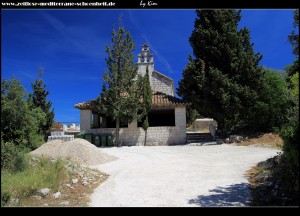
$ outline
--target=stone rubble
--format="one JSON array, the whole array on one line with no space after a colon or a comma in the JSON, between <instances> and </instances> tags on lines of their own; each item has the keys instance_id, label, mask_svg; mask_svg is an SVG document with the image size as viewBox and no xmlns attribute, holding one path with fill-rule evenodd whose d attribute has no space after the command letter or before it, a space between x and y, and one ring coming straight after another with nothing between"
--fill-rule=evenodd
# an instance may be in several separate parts
<instances>
[{"instance_id":1,"label":"stone rubble","mask_svg":"<svg viewBox=\"0 0 300 216\"><path fill-rule=\"evenodd\" d=\"M43 188L39 190L39 192L43 197L48 195L48 194L50 191L50 189L48 188Z\"/></svg>"},{"instance_id":2,"label":"stone rubble","mask_svg":"<svg viewBox=\"0 0 300 216\"><path fill-rule=\"evenodd\" d=\"M53 197L56 199L60 197L61 196L61 192L57 192L53 194Z\"/></svg>"}]
</instances>

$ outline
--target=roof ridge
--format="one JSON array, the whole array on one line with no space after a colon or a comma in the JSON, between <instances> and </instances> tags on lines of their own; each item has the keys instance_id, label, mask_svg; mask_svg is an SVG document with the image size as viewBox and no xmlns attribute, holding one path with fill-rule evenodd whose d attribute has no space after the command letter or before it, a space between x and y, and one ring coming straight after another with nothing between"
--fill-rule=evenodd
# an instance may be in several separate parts
<instances>
[{"instance_id":1,"label":"roof ridge","mask_svg":"<svg viewBox=\"0 0 300 216\"><path fill-rule=\"evenodd\" d=\"M156 70L153 70L153 72L155 72L164 77L170 80L175 81L173 79L162 73Z\"/></svg>"}]
</instances>

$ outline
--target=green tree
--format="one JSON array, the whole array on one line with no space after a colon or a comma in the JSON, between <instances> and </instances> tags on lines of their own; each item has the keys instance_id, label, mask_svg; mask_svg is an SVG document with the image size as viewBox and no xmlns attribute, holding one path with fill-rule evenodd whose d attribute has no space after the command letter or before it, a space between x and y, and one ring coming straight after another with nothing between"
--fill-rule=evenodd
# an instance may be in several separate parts
<instances>
[{"instance_id":1,"label":"green tree","mask_svg":"<svg viewBox=\"0 0 300 216\"><path fill-rule=\"evenodd\" d=\"M192 124L196 119L201 117L201 116L198 112L197 110L190 106L187 106L186 117L186 123L187 125L185 126L190 127Z\"/></svg>"},{"instance_id":2,"label":"green tree","mask_svg":"<svg viewBox=\"0 0 300 216\"><path fill-rule=\"evenodd\" d=\"M119 135L120 121L127 119L129 124L133 119L137 118L138 105L139 101L139 96L136 85L137 66L134 61L134 57L132 53L135 48L135 45L129 33L119 24L117 32L113 26L112 33L112 43L110 46L106 45L106 52L109 56L105 59L108 68L105 72L103 79L104 81L102 91L98 100L99 104L98 108L102 111L116 120L116 136L115 145L119 146Z\"/></svg>"},{"instance_id":3,"label":"green tree","mask_svg":"<svg viewBox=\"0 0 300 216\"><path fill-rule=\"evenodd\" d=\"M293 63L294 64L289 65L285 68L287 72L288 76L287 80L289 83L290 79L289 78L294 75L294 74L299 72L299 32L299 9L295 9L297 10L294 10L294 21L293 25L294 29L288 37L288 39L293 49L293 53L296 57L296 58ZM292 86L291 88L293 88Z\"/></svg>"},{"instance_id":4,"label":"green tree","mask_svg":"<svg viewBox=\"0 0 300 216\"><path fill-rule=\"evenodd\" d=\"M299 99L299 73L296 73L290 77L290 81L292 86L292 90L291 92L292 96L296 101L298 97Z\"/></svg>"},{"instance_id":5,"label":"green tree","mask_svg":"<svg viewBox=\"0 0 300 216\"><path fill-rule=\"evenodd\" d=\"M255 107L252 108L253 114L253 118L251 121L249 118L249 124L258 131L278 131L287 120L287 116L286 114L288 110L291 106L291 100L290 100L288 87L286 82L282 75L278 72L274 70L266 68L263 68L264 71L262 88L259 95L258 99L255 104Z\"/></svg>"},{"instance_id":6,"label":"green tree","mask_svg":"<svg viewBox=\"0 0 300 216\"><path fill-rule=\"evenodd\" d=\"M299 9L295 9L294 12L294 20L293 27L295 28L288 37L288 39L293 48L293 53L297 58L299 55L299 24Z\"/></svg>"},{"instance_id":7,"label":"green tree","mask_svg":"<svg viewBox=\"0 0 300 216\"><path fill-rule=\"evenodd\" d=\"M17 152L15 151L21 151L25 149L32 150L40 146L43 142L43 136L39 134L39 126L44 122L46 117L40 108L36 108L30 109L28 105L26 92L24 88L18 80L12 77L9 81L4 79L1 83L1 149L2 147L1 156L1 160L4 164L1 163L1 167L6 167L6 165L11 164L14 159L13 156L16 156Z\"/></svg>"},{"instance_id":8,"label":"green tree","mask_svg":"<svg viewBox=\"0 0 300 216\"><path fill-rule=\"evenodd\" d=\"M197 17L195 21L194 29L189 40L193 50L194 58L189 55L189 61L183 72L183 77L179 82L178 94L187 102L191 102L201 115L214 118L218 123L219 129L226 128L231 128L236 125L246 125L248 119L252 118L252 110L248 108L254 105L259 96L258 92L262 87L262 71L258 64L262 57L259 53L255 53L253 49L253 43L250 42L250 32L246 27L238 30L238 23L241 18L240 11L236 10L196 10ZM206 64L204 69L203 62Z\"/></svg>"},{"instance_id":9,"label":"green tree","mask_svg":"<svg viewBox=\"0 0 300 216\"><path fill-rule=\"evenodd\" d=\"M32 86L33 91L29 96L29 100L30 108L41 108L41 110L45 113L46 117L46 118L45 122L40 123L39 127L39 131L44 137L45 142L50 134L50 130L52 125L54 121L54 109L51 110L52 103L51 101L47 101L47 97L49 93L46 89L46 84L43 83L42 78L43 70L44 69L40 68L39 77L31 86Z\"/></svg>"},{"instance_id":10,"label":"green tree","mask_svg":"<svg viewBox=\"0 0 300 216\"><path fill-rule=\"evenodd\" d=\"M299 138L299 58L299 35L296 35L295 31L292 31L291 35L289 36L289 40L293 48L293 53L295 54L296 58L293 64L287 67L288 75L287 79L290 85L291 95L293 101L293 105L287 113L288 119L287 123L285 124L280 132L280 136L281 136L284 142L283 149L283 163L284 167L281 172L285 175L289 185L288 189L295 193L299 195L299 147L300 143ZM299 29L299 10L295 10L294 15L294 27L296 30Z\"/></svg>"},{"instance_id":11,"label":"green tree","mask_svg":"<svg viewBox=\"0 0 300 216\"><path fill-rule=\"evenodd\" d=\"M142 94L142 105L141 103L142 116L146 116L145 117L143 121L142 127L145 132L145 136L144 145L145 147L147 140L147 131L149 126L148 115L152 106L152 88L151 90L149 75L148 66L147 64L146 73L144 77L143 76Z\"/></svg>"}]
</instances>

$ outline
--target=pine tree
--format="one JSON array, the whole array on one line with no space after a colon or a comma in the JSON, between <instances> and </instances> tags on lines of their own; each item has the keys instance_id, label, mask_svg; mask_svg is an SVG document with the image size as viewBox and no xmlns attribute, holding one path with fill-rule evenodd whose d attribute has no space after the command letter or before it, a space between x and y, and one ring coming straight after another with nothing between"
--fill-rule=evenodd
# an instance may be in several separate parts
<instances>
[{"instance_id":1,"label":"pine tree","mask_svg":"<svg viewBox=\"0 0 300 216\"><path fill-rule=\"evenodd\" d=\"M287 80L290 84L290 76L291 78L294 74L299 73L299 32L299 9L295 9L294 12L294 24L293 22L294 29L288 37L288 39L293 49L293 54L294 54L296 58L293 63L293 64L287 66L286 69L288 75ZM291 87L293 87L292 85Z\"/></svg>"},{"instance_id":2,"label":"pine tree","mask_svg":"<svg viewBox=\"0 0 300 216\"><path fill-rule=\"evenodd\" d=\"M228 128L232 128L233 126L247 124L247 120L253 117L253 111L251 108L259 96L259 91L262 87L262 71L258 64L262 56L258 53L254 53L253 45L250 41L250 31L246 28L238 29L238 23L242 17L239 10L196 10L197 16L195 23L195 27L189 40L193 50L194 57L189 56L189 61L183 72L183 79L179 81L178 94L186 101L191 102L201 115L214 118L218 123L218 129Z\"/></svg>"},{"instance_id":3,"label":"pine tree","mask_svg":"<svg viewBox=\"0 0 300 216\"><path fill-rule=\"evenodd\" d=\"M152 106L152 89L151 89L149 76L148 65L147 65L145 77L144 75L143 80L142 94L143 94L141 109L143 110L142 115L146 117L145 118L143 122L142 127L145 132L145 136L144 145L145 147L147 140L147 131L149 126L148 115Z\"/></svg>"},{"instance_id":4,"label":"pine tree","mask_svg":"<svg viewBox=\"0 0 300 216\"><path fill-rule=\"evenodd\" d=\"M100 96L98 99L99 105L99 109L116 120L116 133L115 145L119 146L119 135L120 121L127 119L130 124L137 116L139 99L136 85L137 66L134 62L134 57L132 53L135 49L135 45L129 33L119 24L117 32L113 26L112 33L112 43L110 46L106 45L106 52L109 56L105 59L108 68L105 72L105 74L103 78L104 82Z\"/></svg>"},{"instance_id":5,"label":"pine tree","mask_svg":"<svg viewBox=\"0 0 300 216\"><path fill-rule=\"evenodd\" d=\"M45 142L50 134L50 130L54 121L54 109L51 110L52 103L51 101L47 101L47 97L50 93L44 89L46 89L46 85L44 84L42 80L43 70L41 67L39 73L39 78L34 81L36 82L31 85L33 90L33 91L29 96L30 108L41 108L44 113L45 113L46 117L46 122L40 125L40 132L44 137Z\"/></svg>"}]
</instances>

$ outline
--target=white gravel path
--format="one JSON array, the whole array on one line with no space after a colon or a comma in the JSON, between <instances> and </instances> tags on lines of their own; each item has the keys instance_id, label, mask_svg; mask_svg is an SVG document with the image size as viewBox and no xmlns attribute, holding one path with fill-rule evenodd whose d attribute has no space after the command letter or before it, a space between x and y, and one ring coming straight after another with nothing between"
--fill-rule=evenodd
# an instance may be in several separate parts
<instances>
[{"instance_id":1,"label":"white gravel path","mask_svg":"<svg viewBox=\"0 0 300 216\"><path fill-rule=\"evenodd\" d=\"M223 145L203 146L164 146L142 147L140 146L102 149L103 152L118 157L119 159L108 163L95 166L99 169L111 175L108 180L95 190L91 197L90 206L101 207L119 206L134 207L151 206L155 207L208 206L248 206L249 190L247 178L244 175L245 171L259 162L275 155L279 150L267 148L263 148L244 146L235 146L224 144Z\"/></svg>"}]
</instances>

